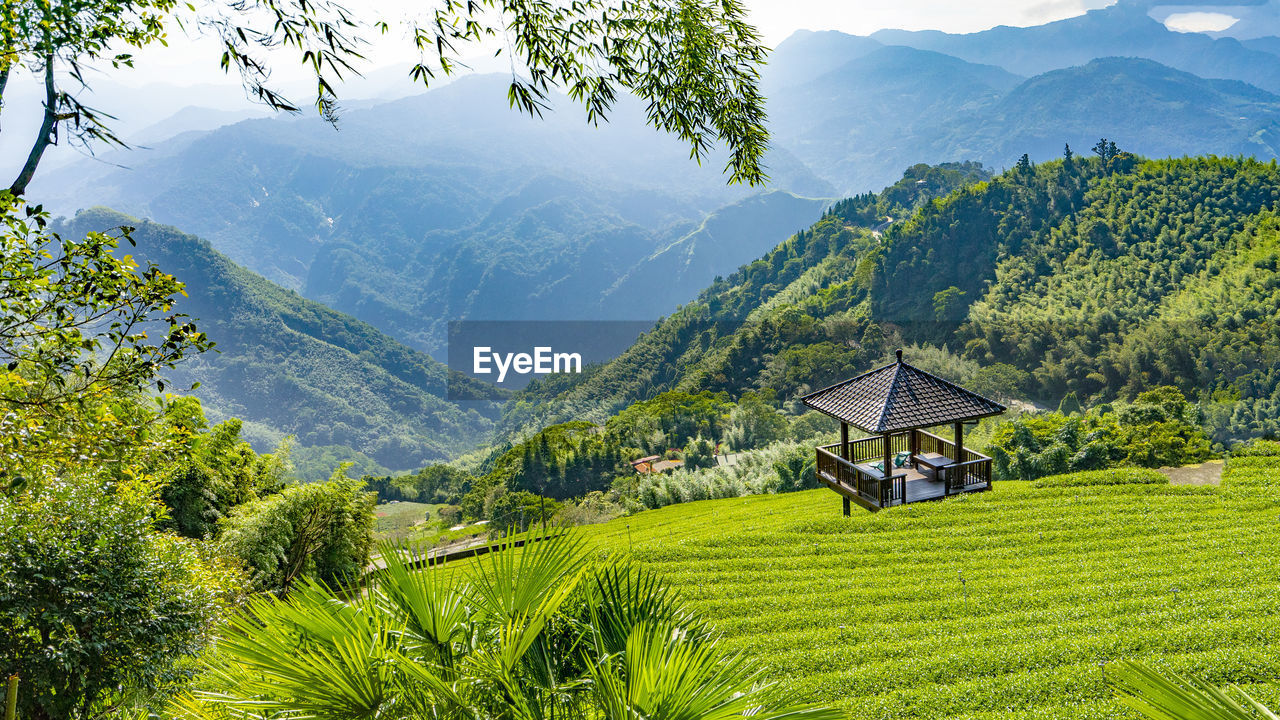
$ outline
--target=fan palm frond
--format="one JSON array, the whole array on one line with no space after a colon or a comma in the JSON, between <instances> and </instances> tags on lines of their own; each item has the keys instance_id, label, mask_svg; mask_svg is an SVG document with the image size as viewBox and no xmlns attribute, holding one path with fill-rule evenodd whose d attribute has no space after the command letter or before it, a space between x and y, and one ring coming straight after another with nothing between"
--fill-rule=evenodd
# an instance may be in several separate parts
<instances>
[{"instance_id":1,"label":"fan palm frond","mask_svg":"<svg viewBox=\"0 0 1280 720\"><path fill-rule=\"evenodd\" d=\"M567 533L556 537L530 543L517 548L497 548L482 557L471 574L470 595L482 611L498 618L512 618L529 615L562 580L576 573L586 562L584 543L579 534Z\"/></svg>"},{"instance_id":2,"label":"fan palm frond","mask_svg":"<svg viewBox=\"0 0 1280 720\"><path fill-rule=\"evenodd\" d=\"M1237 686L1219 688L1201 679L1170 672L1161 673L1142 663L1134 661L1123 661L1108 666L1109 681L1119 702L1153 720L1280 720L1280 718Z\"/></svg>"}]
</instances>

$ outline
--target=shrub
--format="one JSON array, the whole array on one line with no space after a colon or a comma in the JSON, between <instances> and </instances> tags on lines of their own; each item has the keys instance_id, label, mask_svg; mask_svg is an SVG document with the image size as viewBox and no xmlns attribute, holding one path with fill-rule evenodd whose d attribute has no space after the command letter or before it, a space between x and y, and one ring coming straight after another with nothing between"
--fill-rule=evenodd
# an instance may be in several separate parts
<instances>
[{"instance_id":1,"label":"shrub","mask_svg":"<svg viewBox=\"0 0 1280 720\"><path fill-rule=\"evenodd\" d=\"M330 584L347 582L359 576L368 561L372 543L374 493L366 492L363 482L336 476L331 481L287 487L281 494L241 505L223 522L219 542L226 551L244 561L252 575L254 589L273 592L286 592L301 577L312 576Z\"/></svg>"},{"instance_id":2,"label":"shrub","mask_svg":"<svg viewBox=\"0 0 1280 720\"><path fill-rule=\"evenodd\" d=\"M1269 440L1264 440L1258 439L1234 448L1231 452L1232 458L1254 456L1262 456L1266 457L1275 456L1280 456L1280 442Z\"/></svg>"},{"instance_id":3,"label":"shrub","mask_svg":"<svg viewBox=\"0 0 1280 720\"><path fill-rule=\"evenodd\" d=\"M229 606L239 577L224 565L204 558L197 543L154 530L154 497L94 478L52 479L35 490L10 497L0 494L0 669L21 674L18 716L38 720L47 718L78 719L97 717L139 695L161 698L184 680L180 662L200 654L212 640L209 635Z\"/></svg>"},{"instance_id":4,"label":"shrub","mask_svg":"<svg viewBox=\"0 0 1280 720\"><path fill-rule=\"evenodd\" d=\"M1079 472L1052 476L1039 479L1033 485L1038 488L1095 486L1142 484L1169 484L1169 478L1156 470L1132 468L1113 469Z\"/></svg>"}]
</instances>

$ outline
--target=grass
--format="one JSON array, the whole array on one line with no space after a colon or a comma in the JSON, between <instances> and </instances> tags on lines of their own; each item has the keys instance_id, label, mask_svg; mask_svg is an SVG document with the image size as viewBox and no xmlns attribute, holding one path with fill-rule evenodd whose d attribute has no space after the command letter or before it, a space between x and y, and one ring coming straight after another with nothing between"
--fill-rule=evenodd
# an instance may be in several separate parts
<instances>
[{"instance_id":1,"label":"grass","mask_svg":"<svg viewBox=\"0 0 1280 720\"><path fill-rule=\"evenodd\" d=\"M439 528L437 512L447 505L407 502L378 504L375 509L375 538L380 541L400 542L405 541L424 548L447 545L469 539L487 536L489 529L487 525L470 525L456 530Z\"/></svg>"},{"instance_id":2,"label":"grass","mask_svg":"<svg viewBox=\"0 0 1280 720\"><path fill-rule=\"evenodd\" d=\"M408 538L425 527L435 528L434 522L438 509L445 506L411 502L382 503L375 507L375 535L378 539L395 541ZM426 522L425 526L420 524Z\"/></svg>"},{"instance_id":3,"label":"grass","mask_svg":"<svg viewBox=\"0 0 1280 720\"><path fill-rule=\"evenodd\" d=\"M587 529L587 535L606 552L630 552L659 571L723 632L726 646L762 661L795 699L834 704L862 719L915 718L1131 718L1113 702L1105 684L1105 662L1136 658L1221 683L1257 684L1280 676L1280 594L1277 590L1280 546L1280 458L1252 458L1229 465L1221 488L1137 483L1108 484L1091 474L1087 486L1034 487L1032 483L1004 482L988 493L843 518L838 497L829 490L695 502L648 511ZM1252 689L1265 702L1276 705L1276 691L1262 685Z\"/></svg>"}]
</instances>

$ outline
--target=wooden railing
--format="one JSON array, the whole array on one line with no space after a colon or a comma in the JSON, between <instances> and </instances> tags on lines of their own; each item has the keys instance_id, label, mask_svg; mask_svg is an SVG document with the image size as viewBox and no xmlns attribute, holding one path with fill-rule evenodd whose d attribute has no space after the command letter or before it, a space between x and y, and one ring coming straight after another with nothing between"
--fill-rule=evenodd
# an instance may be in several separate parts
<instances>
[{"instance_id":1,"label":"wooden railing","mask_svg":"<svg viewBox=\"0 0 1280 720\"><path fill-rule=\"evenodd\" d=\"M869 473L858 467L856 463L874 459L872 455L853 463L839 456L840 444L817 448L816 470L821 479L833 481L841 486L843 491L855 493L862 499L879 507L887 507L905 502L905 474L894 475L886 479L878 475ZM883 449L883 441L877 437L872 439L879 441Z\"/></svg>"},{"instance_id":2,"label":"wooden railing","mask_svg":"<svg viewBox=\"0 0 1280 720\"><path fill-rule=\"evenodd\" d=\"M905 502L905 478L899 474L886 480L861 469L858 464L883 460L885 453L883 436L874 436L850 441L848 456L843 458L843 447L838 443L817 448L817 471L881 508ZM912 430L890 435L890 453L911 452L921 454L936 453L952 459L954 463L941 469L947 483L947 494L984 486L990 489L992 478L992 459L969 448L962 448L958 459L955 450L955 442L923 430Z\"/></svg>"},{"instance_id":3,"label":"wooden railing","mask_svg":"<svg viewBox=\"0 0 1280 720\"><path fill-rule=\"evenodd\" d=\"M962 448L962 453L958 465L950 465L945 471L948 481L948 491L962 491L969 488L983 485L990 487L992 476L992 459L969 448ZM922 430L913 430L917 437L917 451L921 453L937 453L956 460L954 451L955 442Z\"/></svg>"}]
</instances>

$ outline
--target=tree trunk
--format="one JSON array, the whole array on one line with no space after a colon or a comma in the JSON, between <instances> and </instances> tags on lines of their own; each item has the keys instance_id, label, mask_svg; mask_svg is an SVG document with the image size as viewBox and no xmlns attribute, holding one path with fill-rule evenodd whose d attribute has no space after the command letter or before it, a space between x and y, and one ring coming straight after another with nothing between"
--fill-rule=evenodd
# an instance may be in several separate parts
<instances>
[{"instance_id":1,"label":"tree trunk","mask_svg":"<svg viewBox=\"0 0 1280 720\"><path fill-rule=\"evenodd\" d=\"M10 188L10 192L16 197L24 194L41 160L43 153L53 141L57 121L56 90L54 79L54 56L48 55L45 59L45 87L46 95L44 117L39 133L34 143L24 166Z\"/></svg>"}]
</instances>

